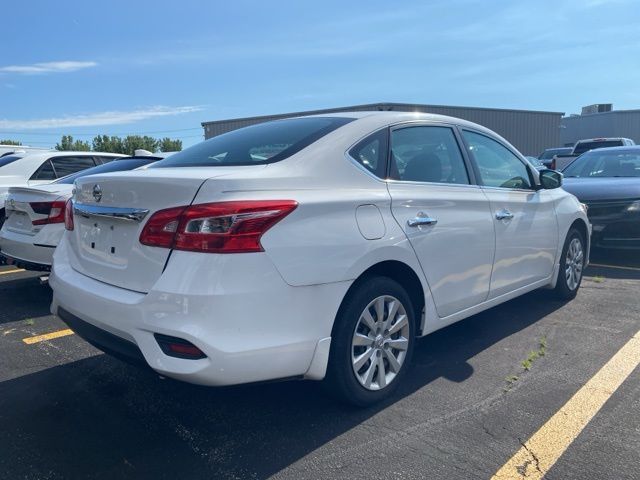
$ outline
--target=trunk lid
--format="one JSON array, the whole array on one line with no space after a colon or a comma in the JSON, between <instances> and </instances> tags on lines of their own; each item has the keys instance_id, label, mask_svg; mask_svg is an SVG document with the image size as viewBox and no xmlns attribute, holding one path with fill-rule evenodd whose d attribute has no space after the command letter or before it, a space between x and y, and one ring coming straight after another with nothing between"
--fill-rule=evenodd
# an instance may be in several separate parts
<instances>
[{"instance_id":1,"label":"trunk lid","mask_svg":"<svg viewBox=\"0 0 640 480\"><path fill-rule=\"evenodd\" d=\"M6 219L3 229L13 232L27 235L34 236L41 230L42 225L34 225L33 222L46 219L49 215L41 209L35 208L33 204L43 204L58 201L64 201L70 197L73 189L73 185L62 185L52 184L36 188L20 187L11 187L8 191L5 203L6 213Z\"/></svg>"},{"instance_id":2,"label":"trunk lid","mask_svg":"<svg viewBox=\"0 0 640 480\"><path fill-rule=\"evenodd\" d=\"M194 168L157 168L84 177L76 181L76 191L74 197L74 231L69 233L69 240L75 255L71 255L71 265L76 271L102 282L122 288L144 293L150 290L161 275L171 250L141 244L139 238L146 222L157 211L174 207L190 205L203 183L209 179L236 173L234 167L217 167L208 169ZM142 219L111 218L99 214L134 212Z\"/></svg>"}]
</instances>

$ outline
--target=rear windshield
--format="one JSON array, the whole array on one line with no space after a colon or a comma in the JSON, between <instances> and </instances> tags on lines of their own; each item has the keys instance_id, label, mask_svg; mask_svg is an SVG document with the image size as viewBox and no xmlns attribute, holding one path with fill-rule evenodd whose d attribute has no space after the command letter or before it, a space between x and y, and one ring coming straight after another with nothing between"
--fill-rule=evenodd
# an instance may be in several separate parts
<instances>
[{"instance_id":1,"label":"rear windshield","mask_svg":"<svg viewBox=\"0 0 640 480\"><path fill-rule=\"evenodd\" d=\"M622 149L622 151L607 151L597 150L586 153L578 158L565 168L562 173L566 177L640 177L640 149L634 150L626 150Z\"/></svg>"},{"instance_id":2,"label":"rear windshield","mask_svg":"<svg viewBox=\"0 0 640 480\"><path fill-rule=\"evenodd\" d=\"M572 150L573 149L569 147L567 148L561 148L545 150L539 157L540 160L548 160L552 159L555 155L570 154L571 154Z\"/></svg>"},{"instance_id":3,"label":"rear windshield","mask_svg":"<svg viewBox=\"0 0 640 480\"><path fill-rule=\"evenodd\" d=\"M263 123L232 131L215 137L186 149L154 164L151 168L185 167L204 166L234 166L267 164L277 162L289 157L336 129L350 122L352 118L330 117L307 117L303 118L287 119Z\"/></svg>"},{"instance_id":4,"label":"rear windshield","mask_svg":"<svg viewBox=\"0 0 640 480\"><path fill-rule=\"evenodd\" d=\"M16 155L7 155L0 158L0 167L2 167L22 158L22 156Z\"/></svg>"},{"instance_id":5,"label":"rear windshield","mask_svg":"<svg viewBox=\"0 0 640 480\"><path fill-rule=\"evenodd\" d=\"M579 155L590 150L608 147L623 146L623 140L610 140L608 141L600 141L584 142L580 143L575 147L574 151L574 155Z\"/></svg>"},{"instance_id":6,"label":"rear windshield","mask_svg":"<svg viewBox=\"0 0 640 480\"><path fill-rule=\"evenodd\" d=\"M133 170L133 169L138 168L153 162L155 159L125 159L121 160L118 160L80 171L62 178L52 183L63 184L73 184L76 179L89 175L112 172Z\"/></svg>"}]
</instances>

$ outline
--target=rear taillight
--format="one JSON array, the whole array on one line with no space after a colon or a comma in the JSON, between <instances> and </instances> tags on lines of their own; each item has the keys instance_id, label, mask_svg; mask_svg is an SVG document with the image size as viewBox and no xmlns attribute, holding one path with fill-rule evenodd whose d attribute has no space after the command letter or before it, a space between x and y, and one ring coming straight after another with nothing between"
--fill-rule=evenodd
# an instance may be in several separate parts
<instances>
[{"instance_id":1,"label":"rear taillight","mask_svg":"<svg viewBox=\"0 0 640 480\"><path fill-rule=\"evenodd\" d=\"M53 202L32 202L29 204L34 213L42 215L47 215L47 218L36 220L32 220L32 225L42 225L59 223L63 223L65 220L65 201L55 201Z\"/></svg>"},{"instance_id":2,"label":"rear taillight","mask_svg":"<svg viewBox=\"0 0 640 480\"><path fill-rule=\"evenodd\" d=\"M72 199L68 199L65 205L64 212L64 217L65 229L69 231L74 231L74 225L73 206Z\"/></svg>"},{"instance_id":3,"label":"rear taillight","mask_svg":"<svg viewBox=\"0 0 640 480\"><path fill-rule=\"evenodd\" d=\"M264 201L235 201L194 205L186 207L179 207L158 211L149 219L140 236L140 242L145 245L191 251L215 253L242 253L264 251L259 240L267 230L294 210L297 206L297 202L290 200L266 200Z\"/></svg>"},{"instance_id":4,"label":"rear taillight","mask_svg":"<svg viewBox=\"0 0 640 480\"><path fill-rule=\"evenodd\" d=\"M555 158L551 160L550 168L551 170L555 170L556 168L556 160Z\"/></svg>"}]
</instances>

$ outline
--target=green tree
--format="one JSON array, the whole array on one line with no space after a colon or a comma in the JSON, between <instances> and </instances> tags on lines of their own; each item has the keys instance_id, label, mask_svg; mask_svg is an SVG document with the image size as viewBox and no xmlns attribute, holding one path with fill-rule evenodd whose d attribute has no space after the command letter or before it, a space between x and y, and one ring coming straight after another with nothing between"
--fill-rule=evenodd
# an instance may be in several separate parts
<instances>
[{"instance_id":1,"label":"green tree","mask_svg":"<svg viewBox=\"0 0 640 480\"><path fill-rule=\"evenodd\" d=\"M166 137L159 140L159 148L161 152L173 152L182 150L182 141L178 139L171 139Z\"/></svg>"},{"instance_id":2,"label":"green tree","mask_svg":"<svg viewBox=\"0 0 640 480\"><path fill-rule=\"evenodd\" d=\"M91 147L88 142L80 140L74 140L71 135L63 135L60 142L56 144L55 149L59 151L90 151Z\"/></svg>"},{"instance_id":3,"label":"green tree","mask_svg":"<svg viewBox=\"0 0 640 480\"><path fill-rule=\"evenodd\" d=\"M8 145L21 146L22 144L21 142L8 139L3 139L5 140L0 140L0 144L4 145Z\"/></svg>"},{"instance_id":4,"label":"green tree","mask_svg":"<svg viewBox=\"0 0 640 480\"><path fill-rule=\"evenodd\" d=\"M142 149L147 150L151 152L155 152L158 148L158 140L152 137L147 136L133 135L129 135L123 139L124 153L129 155L133 155L136 149Z\"/></svg>"},{"instance_id":5,"label":"green tree","mask_svg":"<svg viewBox=\"0 0 640 480\"><path fill-rule=\"evenodd\" d=\"M92 150L94 151L110 153L117 153L121 154L126 153L121 137L114 136L100 135L95 137L92 142Z\"/></svg>"}]
</instances>

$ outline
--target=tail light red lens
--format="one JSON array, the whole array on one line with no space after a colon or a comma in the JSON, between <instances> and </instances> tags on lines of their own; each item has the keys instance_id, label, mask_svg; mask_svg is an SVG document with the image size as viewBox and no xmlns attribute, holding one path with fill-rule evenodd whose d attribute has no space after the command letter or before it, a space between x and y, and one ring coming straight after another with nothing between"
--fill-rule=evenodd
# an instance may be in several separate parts
<instances>
[{"instance_id":1,"label":"tail light red lens","mask_svg":"<svg viewBox=\"0 0 640 480\"><path fill-rule=\"evenodd\" d=\"M52 202L31 202L29 205L34 212L41 215L47 215L47 218L32 220L32 225L42 225L60 223L64 223L65 219L65 201L54 201Z\"/></svg>"},{"instance_id":2,"label":"tail light red lens","mask_svg":"<svg viewBox=\"0 0 640 480\"><path fill-rule=\"evenodd\" d=\"M556 158L552 159L550 167L551 170L555 170L556 168L556 159L554 159Z\"/></svg>"},{"instance_id":3,"label":"tail light red lens","mask_svg":"<svg viewBox=\"0 0 640 480\"><path fill-rule=\"evenodd\" d=\"M71 199L68 199L65 205L64 212L64 217L65 229L69 231L74 231L74 221L73 204Z\"/></svg>"},{"instance_id":4,"label":"tail light red lens","mask_svg":"<svg viewBox=\"0 0 640 480\"><path fill-rule=\"evenodd\" d=\"M259 241L266 231L293 211L297 206L297 202L290 200L267 200L263 201L237 201L203 204L157 211L149 220L141 233L140 240L142 244L180 250L216 253L242 253L264 251Z\"/></svg>"}]
</instances>

